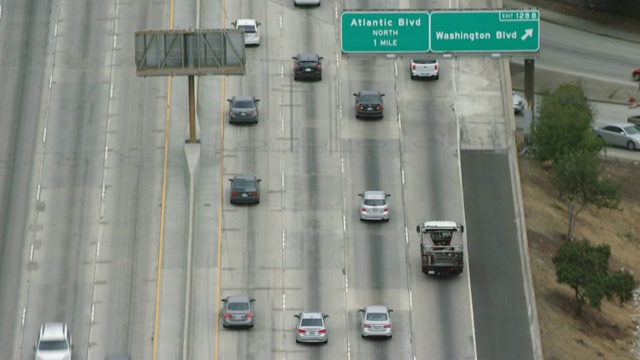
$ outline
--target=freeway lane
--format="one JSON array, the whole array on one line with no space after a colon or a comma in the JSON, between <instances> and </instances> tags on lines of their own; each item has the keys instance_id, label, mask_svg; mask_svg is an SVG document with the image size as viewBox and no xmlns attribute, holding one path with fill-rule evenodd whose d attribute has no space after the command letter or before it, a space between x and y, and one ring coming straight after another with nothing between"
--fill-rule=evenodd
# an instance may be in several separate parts
<instances>
[{"instance_id":1,"label":"freeway lane","mask_svg":"<svg viewBox=\"0 0 640 360\"><path fill-rule=\"evenodd\" d=\"M347 235L347 274L349 287L346 308L349 315L349 340L352 359L412 359L410 298L407 271L407 257L404 233L404 221L399 132L397 120L398 109L396 105L394 62L383 60L350 59L341 63L341 74L339 83L342 107L341 144L341 153L344 159L345 207ZM358 309L368 305L384 305L393 309L393 338L386 340L360 339ZM390 194L390 222L360 222L359 214L360 199L357 194L368 190L383 190ZM377 90L385 94L384 119L356 119L353 93L361 90ZM369 75L375 73L375 78Z\"/></svg>"},{"instance_id":2,"label":"freeway lane","mask_svg":"<svg viewBox=\"0 0 640 360\"><path fill-rule=\"evenodd\" d=\"M3 88L2 107L8 111L1 133L13 136L15 141L2 142L11 147L2 149L3 164L21 164L2 173L2 207L12 212L2 214L3 221L13 225L3 226L1 270L3 286L0 357L8 359L30 359L41 323L51 321L66 321L74 338L74 359L103 358L109 352L127 352L138 358L150 358L154 303L160 190L164 141L164 110L166 102L166 83L159 79L140 80L133 76L134 66L132 62L133 32L139 27L162 27L168 16L168 7L150 3L122 4L112 1L89 3L79 1L61 2L4 1L1 23Z\"/></svg>"},{"instance_id":3,"label":"freeway lane","mask_svg":"<svg viewBox=\"0 0 640 360\"><path fill-rule=\"evenodd\" d=\"M20 358L20 345L22 341L22 332L19 325L24 304L21 300L27 275L24 263L37 228L29 228L28 216L33 207L38 173L36 166L40 159L42 130L41 115L47 108L46 98L41 98L51 72L51 58L47 56L47 46L51 38L47 32L51 27L51 4L46 1L3 1L0 23L0 76L2 83L0 94L0 106L3 110L0 119L0 290L0 358L13 359ZM27 348L31 347L30 339Z\"/></svg>"}]
</instances>

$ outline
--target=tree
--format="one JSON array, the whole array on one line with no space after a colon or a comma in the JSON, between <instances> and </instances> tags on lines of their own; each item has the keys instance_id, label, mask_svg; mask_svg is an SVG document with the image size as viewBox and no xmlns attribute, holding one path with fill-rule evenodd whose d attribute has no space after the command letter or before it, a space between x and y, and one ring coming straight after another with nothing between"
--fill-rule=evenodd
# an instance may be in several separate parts
<instances>
[{"instance_id":1,"label":"tree","mask_svg":"<svg viewBox=\"0 0 640 360\"><path fill-rule=\"evenodd\" d=\"M588 240L583 240L576 242L564 242L558 249L552 260L556 270L557 281L562 284L567 284L574 290L575 298L575 313L581 316L584 303L588 302L592 308L600 309L604 297L611 301L616 296L621 303L630 301L635 282L632 273L621 271L609 275L608 270L611 253L609 245L605 244L592 246Z\"/></svg>"},{"instance_id":2,"label":"tree","mask_svg":"<svg viewBox=\"0 0 640 360\"><path fill-rule=\"evenodd\" d=\"M580 82L575 83L565 83L552 90L546 89L542 90L542 97L538 107L538 117L533 125L531 136L535 150L533 155L537 161L550 161L552 164L569 154L577 151L590 153L596 155L604 145L593 135L592 128L596 111L590 105Z\"/></svg>"},{"instance_id":3,"label":"tree","mask_svg":"<svg viewBox=\"0 0 640 360\"><path fill-rule=\"evenodd\" d=\"M553 167L552 182L558 191L560 198L565 204L568 214L568 227L566 235L567 241L572 239L577 217L582 210L591 205L597 208L618 209L621 199L621 189L620 185L603 176L603 171L596 156L587 152L575 152L558 159Z\"/></svg>"}]
</instances>

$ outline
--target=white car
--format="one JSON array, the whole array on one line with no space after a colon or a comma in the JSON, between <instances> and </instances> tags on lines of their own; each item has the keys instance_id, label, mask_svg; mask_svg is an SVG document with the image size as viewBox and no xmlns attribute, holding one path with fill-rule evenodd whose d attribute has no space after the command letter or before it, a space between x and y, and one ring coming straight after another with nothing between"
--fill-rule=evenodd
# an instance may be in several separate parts
<instances>
[{"instance_id":1,"label":"white car","mask_svg":"<svg viewBox=\"0 0 640 360\"><path fill-rule=\"evenodd\" d=\"M245 45L251 45L260 46L260 32L259 30L260 22L258 22L254 19L239 19L231 24L237 29L244 29L244 35Z\"/></svg>"},{"instance_id":2,"label":"white car","mask_svg":"<svg viewBox=\"0 0 640 360\"><path fill-rule=\"evenodd\" d=\"M428 78L439 79L439 65L437 59L412 59L410 67L411 73L411 79L417 79Z\"/></svg>"},{"instance_id":3,"label":"white car","mask_svg":"<svg viewBox=\"0 0 640 360\"><path fill-rule=\"evenodd\" d=\"M51 323L46 323L41 326L37 341L34 347L35 355L35 360L71 360L72 350L72 339L70 333L66 324L61 322L53 322Z\"/></svg>"},{"instance_id":4,"label":"white car","mask_svg":"<svg viewBox=\"0 0 640 360\"><path fill-rule=\"evenodd\" d=\"M357 194L362 198L359 210L360 218L361 221L368 220L376 220L389 221L389 206L387 200L391 195L387 194L383 191L367 191Z\"/></svg>"},{"instance_id":5,"label":"white car","mask_svg":"<svg viewBox=\"0 0 640 360\"><path fill-rule=\"evenodd\" d=\"M525 107L525 103L524 99L512 91L512 95L513 107L515 113L519 113L523 111Z\"/></svg>"},{"instance_id":6,"label":"white car","mask_svg":"<svg viewBox=\"0 0 640 360\"><path fill-rule=\"evenodd\" d=\"M294 5L297 6L320 6L321 2L320 0L294 0Z\"/></svg>"},{"instance_id":7,"label":"white car","mask_svg":"<svg viewBox=\"0 0 640 360\"><path fill-rule=\"evenodd\" d=\"M382 305L370 305L365 308L358 310L361 314L361 336L363 337L372 337L371 336L391 338L393 333L391 315L392 310Z\"/></svg>"}]
</instances>

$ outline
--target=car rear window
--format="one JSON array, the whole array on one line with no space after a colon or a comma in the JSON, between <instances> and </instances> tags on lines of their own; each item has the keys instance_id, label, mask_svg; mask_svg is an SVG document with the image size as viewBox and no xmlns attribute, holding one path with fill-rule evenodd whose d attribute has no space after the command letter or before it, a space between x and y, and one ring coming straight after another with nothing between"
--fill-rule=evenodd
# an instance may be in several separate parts
<instances>
[{"instance_id":1,"label":"car rear window","mask_svg":"<svg viewBox=\"0 0 640 360\"><path fill-rule=\"evenodd\" d=\"M388 317L386 313L368 313L366 319L372 321L384 321L388 320Z\"/></svg>"},{"instance_id":2,"label":"car rear window","mask_svg":"<svg viewBox=\"0 0 640 360\"><path fill-rule=\"evenodd\" d=\"M234 108L248 108L246 109L252 108L254 107L253 102L248 100L239 100L241 101L236 101L233 105Z\"/></svg>"},{"instance_id":3,"label":"car rear window","mask_svg":"<svg viewBox=\"0 0 640 360\"><path fill-rule=\"evenodd\" d=\"M301 66L313 66L317 65L317 62L313 61L300 61L298 64Z\"/></svg>"},{"instance_id":4,"label":"car rear window","mask_svg":"<svg viewBox=\"0 0 640 360\"><path fill-rule=\"evenodd\" d=\"M237 302L239 303L229 303L227 309L228 307L228 310L238 311L247 310L249 309L249 304L247 303L243 303Z\"/></svg>"},{"instance_id":5,"label":"car rear window","mask_svg":"<svg viewBox=\"0 0 640 360\"><path fill-rule=\"evenodd\" d=\"M417 64L434 64L438 61L435 59L414 59L413 62Z\"/></svg>"},{"instance_id":6,"label":"car rear window","mask_svg":"<svg viewBox=\"0 0 640 360\"><path fill-rule=\"evenodd\" d=\"M247 33L256 33L256 28L252 25L241 25L237 27L240 29L244 29L244 32Z\"/></svg>"},{"instance_id":7,"label":"car rear window","mask_svg":"<svg viewBox=\"0 0 640 360\"><path fill-rule=\"evenodd\" d=\"M364 201L364 205L371 206L381 206L385 205L385 200L381 199L365 199Z\"/></svg>"},{"instance_id":8,"label":"car rear window","mask_svg":"<svg viewBox=\"0 0 640 360\"><path fill-rule=\"evenodd\" d=\"M304 327L311 326L309 327L315 326L319 327L323 326L322 319L302 319L301 322L301 326Z\"/></svg>"},{"instance_id":9,"label":"car rear window","mask_svg":"<svg viewBox=\"0 0 640 360\"><path fill-rule=\"evenodd\" d=\"M380 97L376 95L362 95L359 97L359 101L363 103L376 103L380 102Z\"/></svg>"},{"instance_id":10,"label":"car rear window","mask_svg":"<svg viewBox=\"0 0 640 360\"><path fill-rule=\"evenodd\" d=\"M248 180L244 180L238 179L234 181L234 185L236 189L241 189L239 190L246 189L255 189L256 187L256 185L254 181Z\"/></svg>"}]
</instances>

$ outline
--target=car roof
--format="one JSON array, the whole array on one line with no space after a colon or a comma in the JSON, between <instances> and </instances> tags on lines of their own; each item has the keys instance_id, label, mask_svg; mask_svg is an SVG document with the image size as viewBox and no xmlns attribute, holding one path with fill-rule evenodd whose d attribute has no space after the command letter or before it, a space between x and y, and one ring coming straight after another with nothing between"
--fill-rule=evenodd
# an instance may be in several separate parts
<instances>
[{"instance_id":1,"label":"car roof","mask_svg":"<svg viewBox=\"0 0 640 360\"><path fill-rule=\"evenodd\" d=\"M245 25L253 25L257 27L257 21L254 19L238 19L236 22L236 26Z\"/></svg>"},{"instance_id":2,"label":"car roof","mask_svg":"<svg viewBox=\"0 0 640 360\"><path fill-rule=\"evenodd\" d=\"M248 296L242 295L236 295L234 296L228 296L226 299L227 303L246 303L250 302L250 298Z\"/></svg>"},{"instance_id":3,"label":"car roof","mask_svg":"<svg viewBox=\"0 0 640 360\"><path fill-rule=\"evenodd\" d=\"M453 221L428 221L423 224L423 225L428 228L455 228L457 227L457 223Z\"/></svg>"},{"instance_id":4,"label":"car roof","mask_svg":"<svg viewBox=\"0 0 640 360\"><path fill-rule=\"evenodd\" d=\"M254 99L254 97L252 96L233 96L232 99L232 101L253 101Z\"/></svg>"},{"instance_id":5,"label":"car roof","mask_svg":"<svg viewBox=\"0 0 640 360\"><path fill-rule=\"evenodd\" d=\"M385 199L385 192L383 191L365 191L364 194L364 198L367 199L377 199L375 200L381 199Z\"/></svg>"},{"instance_id":6,"label":"car roof","mask_svg":"<svg viewBox=\"0 0 640 360\"><path fill-rule=\"evenodd\" d=\"M380 305L370 305L366 307L365 311L368 313L386 313L388 312L388 308L386 306Z\"/></svg>"},{"instance_id":7,"label":"car roof","mask_svg":"<svg viewBox=\"0 0 640 360\"><path fill-rule=\"evenodd\" d=\"M42 329L41 340L54 340L65 339L66 324L61 322L52 322L43 324Z\"/></svg>"},{"instance_id":8,"label":"car roof","mask_svg":"<svg viewBox=\"0 0 640 360\"><path fill-rule=\"evenodd\" d=\"M238 176L234 176L233 179L234 181L237 180L256 181L257 179L257 177L255 176L251 176L242 175Z\"/></svg>"},{"instance_id":9,"label":"car roof","mask_svg":"<svg viewBox=\"0 0 640 360\"><path fill-rule=\"evenodd\" d=\"M323 313L321 312L302 312L300 316L301 319L323 319Z\"/></svg>"},{"instance_id":10,"label":"car roof","mask_svg":"<svg viewBox=\"0 0 640 360\"><path fill-rule=\"evenodd\" d=\"M360 95L380 95L381 93L379 91L375 90L362 90L358 93L360 93Z\"/></svg>"},{"instance_id":11,"label":"car roof","mask_svg":"<svg viewBox=\"0 0 640 360\"><path fill-rule=\"evenodd\" d=\"M296 57L298 61L316 61L319 59L319 55L318 54L306 53L301 53L296 56Z\"/></svg>"},{"instance_id":12,"label":"car roof","mask_svg":"<svg viewBox=\"0 0 640 360\"><path fill-rule=\"evenodd\" d=\"M620 122L616 123L607 123L602 125L601 127L612 126L625 127L632 126L636 125L637 127L637 124L635 124L627 122Z\"/></svg>"}]
</instances>

